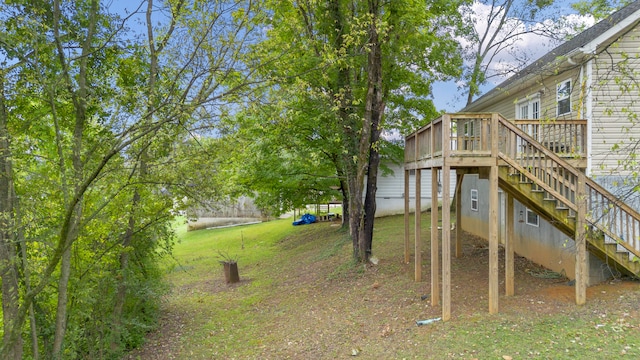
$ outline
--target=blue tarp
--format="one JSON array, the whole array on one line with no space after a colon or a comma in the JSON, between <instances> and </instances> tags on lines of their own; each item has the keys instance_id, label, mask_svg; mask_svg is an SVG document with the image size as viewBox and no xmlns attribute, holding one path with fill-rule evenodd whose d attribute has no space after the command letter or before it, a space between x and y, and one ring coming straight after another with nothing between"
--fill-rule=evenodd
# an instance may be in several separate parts
<instances>
[{"instance_id":1,"label":"blue tarp","mask_svg":"<svg viewBox=\"0 0 640 360\"><path fill-rule=\"evenodd\" d=\"M300 219L293 222L293 225L299 225L315 223L316 222L316 218L314 215L308 214L303 214Z\"/></svg>"}]
</instances>

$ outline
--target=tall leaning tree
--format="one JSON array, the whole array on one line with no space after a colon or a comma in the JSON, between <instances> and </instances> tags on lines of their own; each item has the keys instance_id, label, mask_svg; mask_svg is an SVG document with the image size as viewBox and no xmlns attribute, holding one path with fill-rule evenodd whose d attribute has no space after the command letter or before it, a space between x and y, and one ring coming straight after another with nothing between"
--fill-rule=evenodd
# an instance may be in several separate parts
<instances>
[{"instance_id":1,"label":"tall leaning tree","mask_svg":"<svg viewBox=\"0 0 640 360\"><path fill-rule=\"evenodd\" d=\"M372 251L373 224L376 206L375 199L382 133L392 129L412 130L419 124L434 118L437 114L430 99L432 82L459 74L461 63L457 44L454 37L462 23L457 9L459 2L453 4L449 1L364 1L344 0L316 1L308 0L292 2L271 1L267 3L271 15L266 32L266 40L260 43L257 52L270 55L271 62L262 74L274 83L270 103L277 102L283 111L275 112L270 121L278 123L281 113L291 117L306 118L326 133L336 134L330 154L339 157L333 174L341 179L350 234L353 242L353 257L366 262ZM320 107L322 114L308 115L311 110L317 112ZM387 116L400 113L404 116ZM311 104L325 104L319 107Z\"/></svg>"}]
</instances>

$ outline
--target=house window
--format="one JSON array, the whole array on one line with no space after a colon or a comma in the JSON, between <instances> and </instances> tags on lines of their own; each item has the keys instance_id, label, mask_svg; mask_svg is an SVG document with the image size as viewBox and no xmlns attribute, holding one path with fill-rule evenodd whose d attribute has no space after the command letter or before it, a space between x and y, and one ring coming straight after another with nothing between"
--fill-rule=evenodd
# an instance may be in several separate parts
<instances>
[{"instance_id":1,"label":"house window","mask_svg":"<svg viewBox=\"0 0 640 360\"><path fill-rule=\"evenodd\" d=\"M538 227L539 225L539 216L534 212L527 208L526 211L526 224Z\"/></svg>"},{"instance_id":2,"label":"house window","mask_svg":"<svg viewBox=\"0 0 640 360\"><path fill-rule=\"evenodd\" d=\"M478 190L476 189L471 189L471 210L476 211L478 211Z\"/></svg>"},{"instance_id":3,"label":"house window","mask_svg":"<svg viewBox=\"0 0 640 360\"><path fill-rule=\"evenodd\" d=\"M536 94L527 96L526 98L516 103L516 114L517 118L522 120L535 119L540 119L540 96L537 92ZM538 137L539 124L531 122L532 123L522 124L520 128L537 141ZM524 144L520 138L518 138L518 144L521 148Z\"/></svg>"},{"instance_id":4,"label":"house window","mask_svg":"<svg viewBox=\"0 0 640 360\"><path fill-rule=\"evenodd\" d=\"M531 95L516 104L516 115L518 119L540 119L540 97L537 93L536 95Z\"/></svg>"},{"instance_id":5,"label":"house window","mask_svg":"<svg viewBox=\"0 0 640 360\"><path fill-rule=\"evenodd\" d=\"M529 117L529 107L525 104L523 105L519 105L519 111L520 109L519 118L522 119L528 119Z\"/></svg>"},{"instance_id":6,"label":"house window","mask_svg":"<svg viewBox=\"0 0 640 360\"><path fill-rule=\"evenodd\" d=\"M567 114L571 112L571 101L570 97L571 93L571 80L567 80L557 84L557 115Z\"/></svg>"}]
</instances>

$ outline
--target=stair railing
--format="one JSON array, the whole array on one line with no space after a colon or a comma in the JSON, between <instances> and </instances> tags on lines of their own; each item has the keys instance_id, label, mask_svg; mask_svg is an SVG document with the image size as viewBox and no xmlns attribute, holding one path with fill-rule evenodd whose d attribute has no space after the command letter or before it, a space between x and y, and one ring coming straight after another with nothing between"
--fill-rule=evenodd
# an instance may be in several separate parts
<instances>
[{"instance_id":1,"label":"stair railing","mask_svg":"<svg viewBox=\"0 0 640 360\"><path fill-rule=\"evenodd\" d=\"M499 117L499 158L506 163L520 175L525 177L558 203L572 211L577 213L577 188L580 171L535 140L517 126L504 118ZM585 178L585 191L587 211L585 220L594 230L602 232L610 242L614 242L628 252L631 260L640 259L640 214L601 186L591 179Z\"/></svg>"},{"instance_id":2,"label":"stair railing","mask_svg":"<svg viewBox=\"0 0 640 360\"><path fill-rule=\"evenodd\" d=\"M558 201L560 207L565 207L573 211L577 211L576 198L576 187L580 172L571 166L552 151L543 146L514 124L500 116L499 121L499 157L518 173L533 183L550 197Z\"/></svg>"}]
</instances>

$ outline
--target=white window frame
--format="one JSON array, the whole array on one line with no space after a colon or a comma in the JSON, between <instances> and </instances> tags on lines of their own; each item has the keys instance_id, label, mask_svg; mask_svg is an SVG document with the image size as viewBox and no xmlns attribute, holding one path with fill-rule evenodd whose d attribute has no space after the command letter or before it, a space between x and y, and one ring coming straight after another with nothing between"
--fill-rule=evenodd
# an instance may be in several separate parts
<instances>
[{"instance_id":1,"label":"white window frame","mask_svg":"<svg viewBox=\"0 0 640 360\"><path fill-rule=\"evenodd\" d=\"M525 217L526 224L531 226L538 227L539 227L540 220L539 215L534 212L528 208L526 208ZM530 221L529 215L530 216L531 213L534 217L535 215L536 222Z\"/></svg>"},{"instance_id":2,"label":"white window frame","mask_svg":"<svg viewBox=\"0 0 640 360\"><path fill-rule=\"evenodd\" d=\"M540 93L534 93L521 100L516 103L515 107L516 119L526 120L531 119L540 119L540 106L541 100ZM530 125L525 125L522 129L536 140L538 140L538 126ZM522 148L523 143L522 139L518 138L518 147Z\"/></svg>"},{"instance_id":3,"label":"white window frame","mask_svg":"<svg viewBox=\"0 0 640 360\"><path fill-rule=\"evenodd\" d=\"M517 102L515 111L516 113L516 119L520 119L524 120L529 119L540 119L540 94L536 93L528 96L525 98ZM526 109L526 114L523 114L523 109Z\"/></svg>"},{"instance_id":4,"label":"white window frame","mask_svg":"<svg viewBox=\"0 0 640 360\"><path fill-rule=\"evenodd\" d=\"M558 116L572 113L571 112L571 101L572 83L571 79L567 79L557 84L556 89L556 108ZM567 110L561 112L561 103L566 101L568 103Z\"/></svg>"},{"instance_id":5,"label":"white window frame","mask_svg":"<svg viewBox=\"0 0 640 360\"><path fill-rule=\"evenodd\" d=\"M476 189L471 189L470 196L470 200L471 210L474 211L479 211L478 200L478 190Z\"/></svg>"}]
</instances>

